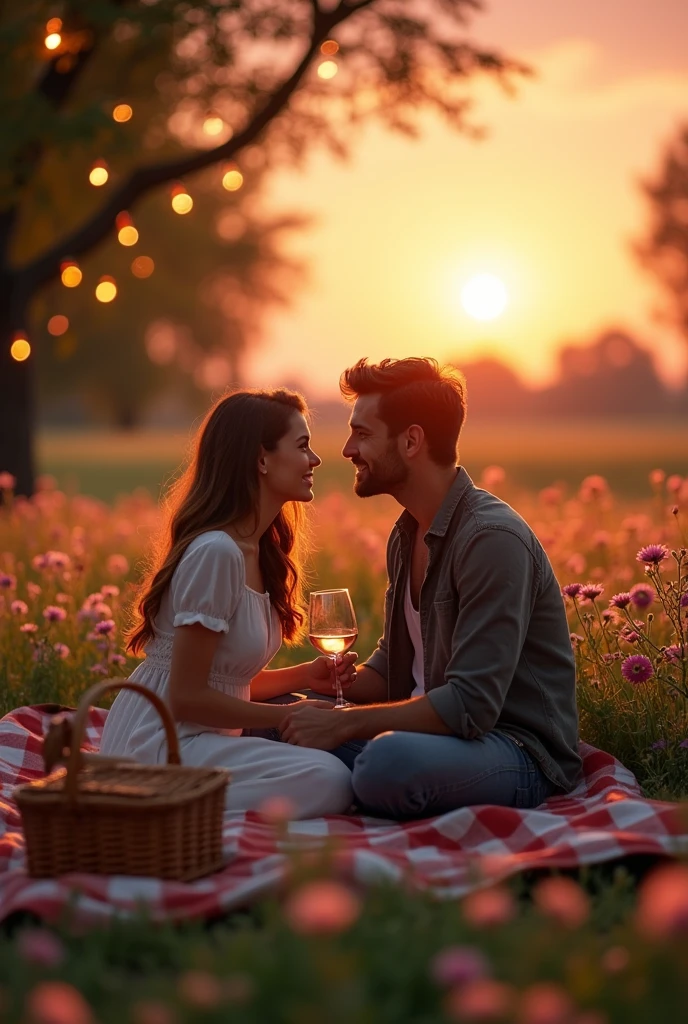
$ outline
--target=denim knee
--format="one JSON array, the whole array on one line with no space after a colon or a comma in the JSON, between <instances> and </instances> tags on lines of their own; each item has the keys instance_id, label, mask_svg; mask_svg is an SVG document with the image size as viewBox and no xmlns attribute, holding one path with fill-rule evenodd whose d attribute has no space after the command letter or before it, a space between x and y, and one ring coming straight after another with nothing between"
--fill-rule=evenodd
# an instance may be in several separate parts
<instances>
[{"instance_id":1,"label":"denim knee","mask_svg":"<svg viewBox=\"0 0 688 1024\"><path fill-rule=\"evenodd\" d=\"M413 768L407 737L402 733L388 732L379 735L369 742L355 760L352 773L353 790L357 802L362 808L375 814L396 818L414 815L420 809L411 789Z\"/></svg>"}]
</instances>

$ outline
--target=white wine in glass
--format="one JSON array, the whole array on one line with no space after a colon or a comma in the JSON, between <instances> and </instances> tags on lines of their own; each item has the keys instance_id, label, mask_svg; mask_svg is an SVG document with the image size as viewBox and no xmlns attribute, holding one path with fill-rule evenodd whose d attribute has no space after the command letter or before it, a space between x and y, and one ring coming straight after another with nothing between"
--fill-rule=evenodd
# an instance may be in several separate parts
<instances>
[{"instance_id":1,"label":"white wine in glass","mask_svg":"<svg viewBox=\"0 0 688 1024\"><path fill-rule=\"evenodd\" d=\"M358 637L358 631L354 609L348 589L335 589L310 593L308 634L310 643L322 654L331 657L335 665L337 655L345 653L352 647ZM351 706L344 698L339 678L335 669L336 700L334 706L338 708Z\"/></svg>"}]
</instances>

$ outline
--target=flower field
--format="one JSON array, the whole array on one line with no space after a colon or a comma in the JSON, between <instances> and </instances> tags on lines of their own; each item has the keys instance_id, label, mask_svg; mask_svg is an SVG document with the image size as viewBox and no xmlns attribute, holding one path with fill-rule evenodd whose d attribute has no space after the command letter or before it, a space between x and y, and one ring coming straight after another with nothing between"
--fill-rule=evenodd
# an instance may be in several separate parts
<instances>
[{"instance_id":1,"label":"flower field","mask_svg":"<svg viewBox=\"0 0 688 1024\"><path fill-rule=\"evenodd\" d=\"M89 1024L94 1021L172 1024L185 1021L366 1022L514 1021L518 1024L606 1024L680 1018L688 997L688 867L671 864L650 875L636 888L629 874L594 872L579 882L568 878L532 879L468 896L459 908L400 891L356 892L329 878L325 865L295 865L293 882L281 901L212 928L120 924L84 938L65 927L52 931L19 921L0 940L0 1019L38 1024ZM562 585L577 662L581 738L614 754L636 774L648 796L682 801L688 793L688 480L655 469L645 483L646 497L621 501L601 476L587 476L577 487L549 486L535 493L517 489L499 466L485 468L481 483L516 507L540 536ZM98 677L128 674L135 663L121 646L133 584L158 521L157 504L143 491L108 504L80 495L67 496L46 476L32 501L13 498L9 476L0 474L4 503L0 513L0 711L50 700L70 705ZM359 618L359 657L369 654L380 631L385 575L385 540L397 506L381 499L364 502L335 490L316 501L313 512L312 586L349 586ZM276 665L313 657L310 647L281 650Z\"/></svg>"}]
</instances>

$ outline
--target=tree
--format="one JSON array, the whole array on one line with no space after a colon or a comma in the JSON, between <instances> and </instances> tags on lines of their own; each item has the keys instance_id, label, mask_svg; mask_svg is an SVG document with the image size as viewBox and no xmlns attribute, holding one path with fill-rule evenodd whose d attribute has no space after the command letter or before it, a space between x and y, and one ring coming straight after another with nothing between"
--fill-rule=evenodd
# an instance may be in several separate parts
<instances>
[{"instance_id":1,"label":"tree","mask_svg":"<svg viewBox=\"0 0 688 1024\"><path fill-rule=\"evenodd\" d=\"M665 152L660 170L655 180L642 182L641 186L650 206L650 223L645 238L634 247L641 263L657 280L668 302L664 317L677 326L688 344L688 124L681 127Z\"/></svg>"},{"instance_id":2,"label":"tree","mask_svg":"<svg viewBox=\"0 0 688 1024\"><path fill-rule=\"evenodd\" d=\"M0 466L18 477L18 490L28 493L32 486L33 381L32 358L16 361L27 345L13 345L17 333L26 332L29 306L37 291L58 278L65 260L78 260L109 238L122 211L131 211L146 194L220 163L246 159L260 145L269 166L301 160L315 142L344 153L358 124L375 117L395 130L415 133L421 109L438 111L453 127L466 128L466 79L481 70L508 84L523 66L465 41L466 17L481 6L479 0L173 0L26 0L0 7L0 115L5 129L0 144L0 447ZM84 193L88 171L101 158L113 169L104 200L96 187Z\"/></svg>"}]
</instances>

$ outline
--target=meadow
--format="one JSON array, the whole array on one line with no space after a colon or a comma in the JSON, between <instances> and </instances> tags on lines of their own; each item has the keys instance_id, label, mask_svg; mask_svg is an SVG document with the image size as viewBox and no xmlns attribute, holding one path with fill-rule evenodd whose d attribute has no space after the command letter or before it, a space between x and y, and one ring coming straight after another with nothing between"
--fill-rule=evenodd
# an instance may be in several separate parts
<instances>
[{"instance_id":1,"label":"meadow","mask_svg":"<svg viewBox=\"0 0 688 1024\"><path fill-rule=\"evenodd\" d=\"M0 1014L5 1020L49 1024L132 1021L136 1024L174 1024L187 1021L368 1022L512 1021L516 1024L608 1024L679 1018L688 998L688 866L667 866L636 884L631 865L602 868L579 877L528 878L448 904L398 890L352 891L320 865L295 879L279 901L204 928L122 923L83 937L68 924L49 930L33 922L13 922L0 940ZM683 801L688 797L688 479L680 473L681 445L676 440L661 468L637 440L615 464L630 479L636 453L634 483L616 487L603 474L578 473L583 455L535 490L515 469L523 440L502 438L503 464L479 460L466 439L466 465L476 480L515 506L531 523L549 554L564 592L577 664L581 738L616 755L639 779L647 796ZM6 494L0 520L0 712L25 704L56 700L69 705L99 676L126 675L136 663L124 653L121 637L136 575L160 520L156 500L144 489L106 501L57 486L65 480L44 475L31 502ZM381 628L385 540L397 510L390 500L359 501L338 486L346 478L322 478L313 512L312 586L349 586L359 615L361 659L371 651ZM75 475L80 465L125 466L127 460L84 443L67 457ZM275 665L310 659L314 653L307 645L282 649ZM46 439L42 466L55 456ZM175 453L150 446L163 461ZM559 439L546 438L552 460Z\"/></svg>"}]
</instances>

